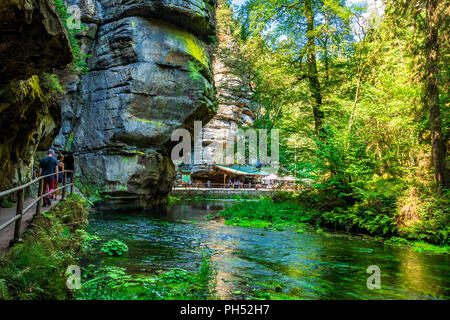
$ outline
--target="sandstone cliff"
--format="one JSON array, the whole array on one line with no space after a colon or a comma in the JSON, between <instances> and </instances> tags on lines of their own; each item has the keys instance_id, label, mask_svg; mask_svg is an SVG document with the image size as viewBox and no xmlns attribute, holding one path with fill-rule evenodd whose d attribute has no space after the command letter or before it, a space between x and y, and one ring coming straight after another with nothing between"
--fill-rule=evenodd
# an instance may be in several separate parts
<instances>
[{"instance_id":1,"label":"sandstone cliff","mask_svg":"<svg viewBox=\"0 0 450 320\"><path fill-rule=\"evenodd\" d=\"M215 95L208 41L215 31L214 11L216 2L209 0L73 0L71 4L80 6L82 22L89 28L83 32L83 49L92 56L88 60L89 72L80 78L66 77L65 81L68 85L68 94L62 106L63 123L60 134L53 145L57 148L74 154L76 173L85 190L99 194L105 201L99 203L102 209L136 208L149 208L164 204L171 189L175 175L174 167L170 159L171 133L181 127L192 129L194 120L209 121L213 115Z\"/></svg>"},{"instance_id":2,"label":"sandstone cliff","mask_svg":"<svg viewBox=\"0 0 450 320\"><path fill-rule=\"evenodd\" d=\"M218 46L214 54L213 71L217 93L218 109L216 115L203 127L203 159L202 164L197 164L193 166L193 172L203 171L211 169L210 164L214 163L221 164L234 164L232 163L226 163L226 158L217 159L218 152L217 147L221 144L220 151L224 150L226 144L230 145L236 141L235 135L239 128L244 128L252 125L254 120L252 111L249 106L251 97L247 79L234 65L239 56L239 44L234 37L232 30L232 9L227 3L222 1L219 5L217 18L218 20L218 29L217 34Z\"/></svg>"},{"instance_id":3,"label":"sandstone cliff","mask_svg":"<svg viewBox=\"0 0 450 320\"><path fill-rule=\"evenodd\" d=\"M64 68L72 59L72 54L67 34L58 16L52 3L46 0L0 0L0 157L0 190L4 190L25 182L31 180L34 157L37 149L47 149L58 132L61 121L59 102L51 91L51 77L43 75L37 76L44 72L52 72L53 68Z\"/></svg>"}]
</instances>

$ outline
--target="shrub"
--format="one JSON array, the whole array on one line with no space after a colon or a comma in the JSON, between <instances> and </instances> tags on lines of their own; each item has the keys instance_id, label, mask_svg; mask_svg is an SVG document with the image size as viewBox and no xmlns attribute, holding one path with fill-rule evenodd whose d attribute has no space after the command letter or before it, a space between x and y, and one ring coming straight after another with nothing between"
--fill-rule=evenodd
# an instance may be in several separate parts
<instances>
[{"instance_id":1,"label":"shrub","mask_svg":"<svg viewBox=\"0 0 450 320\"><path fill-rule=\"evenodd\" d=\"M30 229L25 233L23 243L16 244L0 259L0 299L68 299L72 294L66 287L66 278L65 273L68 266L75 263L75 258L80 251L82 241L80 233L75 231L85 226L87 222L87 216L89 209L85 202L78 195L70 196L65 202L60 202L56 207L36 217Z\"/></svg>"},{"instance_id":2,"label":"shrub","mask_svg":"<svg viewBox=\"0 0 450 320\"><path fill-rule=\"evenodd\" d=\"M167 283L178 283L186 281L188 281L190 276L188 272L186 270L179 268L174 268L169 271L162 274L161 279L162 279Z\"/></svg>"},{"instance_id":3,"label":"shrub","mask_svg":"<svg viewBox=\"0 0 450 320\"><path fill-rule=\"evenodd\" d=\"M315 220L317 212L312 210L308 210L299 204L288 202L278 203L268 200L262 200L258 201L244 201L237 205L229 207L221 211L220 215L227 219L236 218L229 223L238 222L237 218L241 219L241 221L258 220L269 222L273 224L281 224L287 222L297 223L311 221Z\"/></svg>"},{"instance_id":4,"label":"shrub","mask_svg":"<svg viewBox=\"0 0 450 320\"><path fill-rule=\"evenodd\" d=\"M124 254L124 253L128 251L128 249L127 245L119 240L115 239L109 241L102 246L101 250L110 256L120 256Z\"/></svg>"},{"instance_id":5,"label":"shrub","mask_svg":"<svg viewBox=\"0 0 450 320\"><path fill-rule=\"evenodd\" d=\"M277 203L281 203L291 201L293 200L293 194L292 192L284 191L276 191L272 196L272 198L273 202Z\"/></svg>"}]
</instances>

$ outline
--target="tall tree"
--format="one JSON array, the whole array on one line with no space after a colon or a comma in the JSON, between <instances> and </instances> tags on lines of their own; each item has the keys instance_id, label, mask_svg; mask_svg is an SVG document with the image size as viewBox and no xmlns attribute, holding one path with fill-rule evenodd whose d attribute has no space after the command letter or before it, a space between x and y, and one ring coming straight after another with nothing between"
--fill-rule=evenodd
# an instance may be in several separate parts
<instances>
[{"instance_id":1,"label":"tall tree","mask_svg":"<svg viewBox=\"0 0 450 320\"><path fill-rule=\"evenodd\" d=\"M323 138L324 126L323 86L318 65L320 59L317 56L319 44L322 44L324 53L322 58L326 64L324 80L327 81L329 70L329 40L330 30L341 30L342 19L348 19L348 11L344 9L340 0L329 0L325 1L315 0L249 0L245 8L251 21L250 25L255 32L263 34L275 51L281 54L290 65L295 67L298 81L307 80L309 88L310 100L315 131L318 137ZM335 19L329 19L333 15Z\"/></svg>"},{"instance_id":2,"label":"tall tree","mask_svg":"<svg viewBox=\"0 0 450 320\"><path fill-rule=\"evenodd\" d=\"M308 73L307 75L313 99L312 107L315 125L316 134L322 137L321 133L323 132L323 124L324 114L322 110L322 96L321 87L318 74L316 56L315 36L314 19L314 12L312 6L311 0L304 0L304 12L306 19L306 23L307 27L306 31L307 39L306 47L307 53L307 65Z\"/></svg>"},{"instance_id":3,"label":"tall tree","mask_svg":"<svg viewBox=\"0 0 450 320\"><path fill-rule=\"evenodd\" d=\"M445 143L442 131L441 110L439 96L439 86L438 82L439 70L439 44L438 39L439 27L441 24L438 8L439 0L427 0L426 7L425 36L426 34L425 47L426 62L425 67L425 104L430 114L430 123L432 154L432 159L435 171L434 174L436 182L441 185L448 186L450 183L448 173L446 166L446 152Z\"/></svg>"},{"instance_id":4,"label":"tall tree","mask_svg":"<svg viewBox=\"0 0 450 320\"><path fill-rule=\"evenodd\" d=\"M402 14L402 18L413 24L415 28L416 37L422 40L413 48L416 52L424 57L425 62L420 70L423 81L423 101L425 109L430 114L428 118L431 142L431 153L434 170L434 178L437 184L444 186L450 186L450 174L446 162L446 158L447 154L446 147L448 137L444 137L442 128L441 103L440 99L439 80L442 76L440 67L442 59L440 49L441 40L440 33L445 33L450 21L448 9L449 4L449 0L433 0L391 1L387 4L392 7L394 11ZM404 23L399 20L399 24Z\"/></svg>"}]
</instances>

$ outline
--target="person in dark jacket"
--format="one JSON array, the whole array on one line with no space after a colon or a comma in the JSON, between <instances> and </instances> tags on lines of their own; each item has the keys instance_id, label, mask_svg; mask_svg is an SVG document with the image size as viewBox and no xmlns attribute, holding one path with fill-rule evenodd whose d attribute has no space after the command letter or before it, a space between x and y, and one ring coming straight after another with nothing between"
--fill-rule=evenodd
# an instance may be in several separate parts
<instances>
[{"instance_id":1,"label":"person in dark jacket","mask_svg":"<svg viewBox=\"0 0 450 320\"><path fill-rule=\"evenodd\" d=\"M39 174L40 176L44 176L55 173L58 173L58 162L53 156L55 152L51 149L47 151L47 156L41 159L39 166L40 169ZM44 194L48 193L54 190L55 186L55 182L57 178L57 174L49 177L44 178L43 193ZM52 205L50 200L51 194L43 198L44 202L44 207Z\"/></svg>"}]
</instances>

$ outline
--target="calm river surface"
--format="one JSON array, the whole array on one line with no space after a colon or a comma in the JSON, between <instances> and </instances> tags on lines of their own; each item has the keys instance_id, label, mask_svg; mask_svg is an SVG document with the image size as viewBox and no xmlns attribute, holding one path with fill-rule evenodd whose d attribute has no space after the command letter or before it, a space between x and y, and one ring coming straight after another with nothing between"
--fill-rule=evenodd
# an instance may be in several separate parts
<instances>
[{"instance_id":1,"label":"calm river surface","mask_svg":"<svg viewBox=\"0 0 450 320\"><path fill-rule=\"evenodd\" d=\"M228 226L219 221L208 221L206 216L229 205L239 205L237 201L217 200L173 203L165 214L141 214L135 213L91 214L89 230L105 240L116 238L126 243L130 250L123 258L101 258L104 264L125 267L129 273L145 274L177 267L195 271L202 258L202 253L205 249L212 253L212 259L217 269L217 294L224 299L246 299L254 290L275 291L303 299L450 299L450 256L416 252L407 248L389 246L366 237L345 235L337 233L319 234L311 232L276 231ZM369 265L378 265L381 271L381 289L369 290L365 284L369 275L365 272Z\"/></svg>"}]
</instances>

